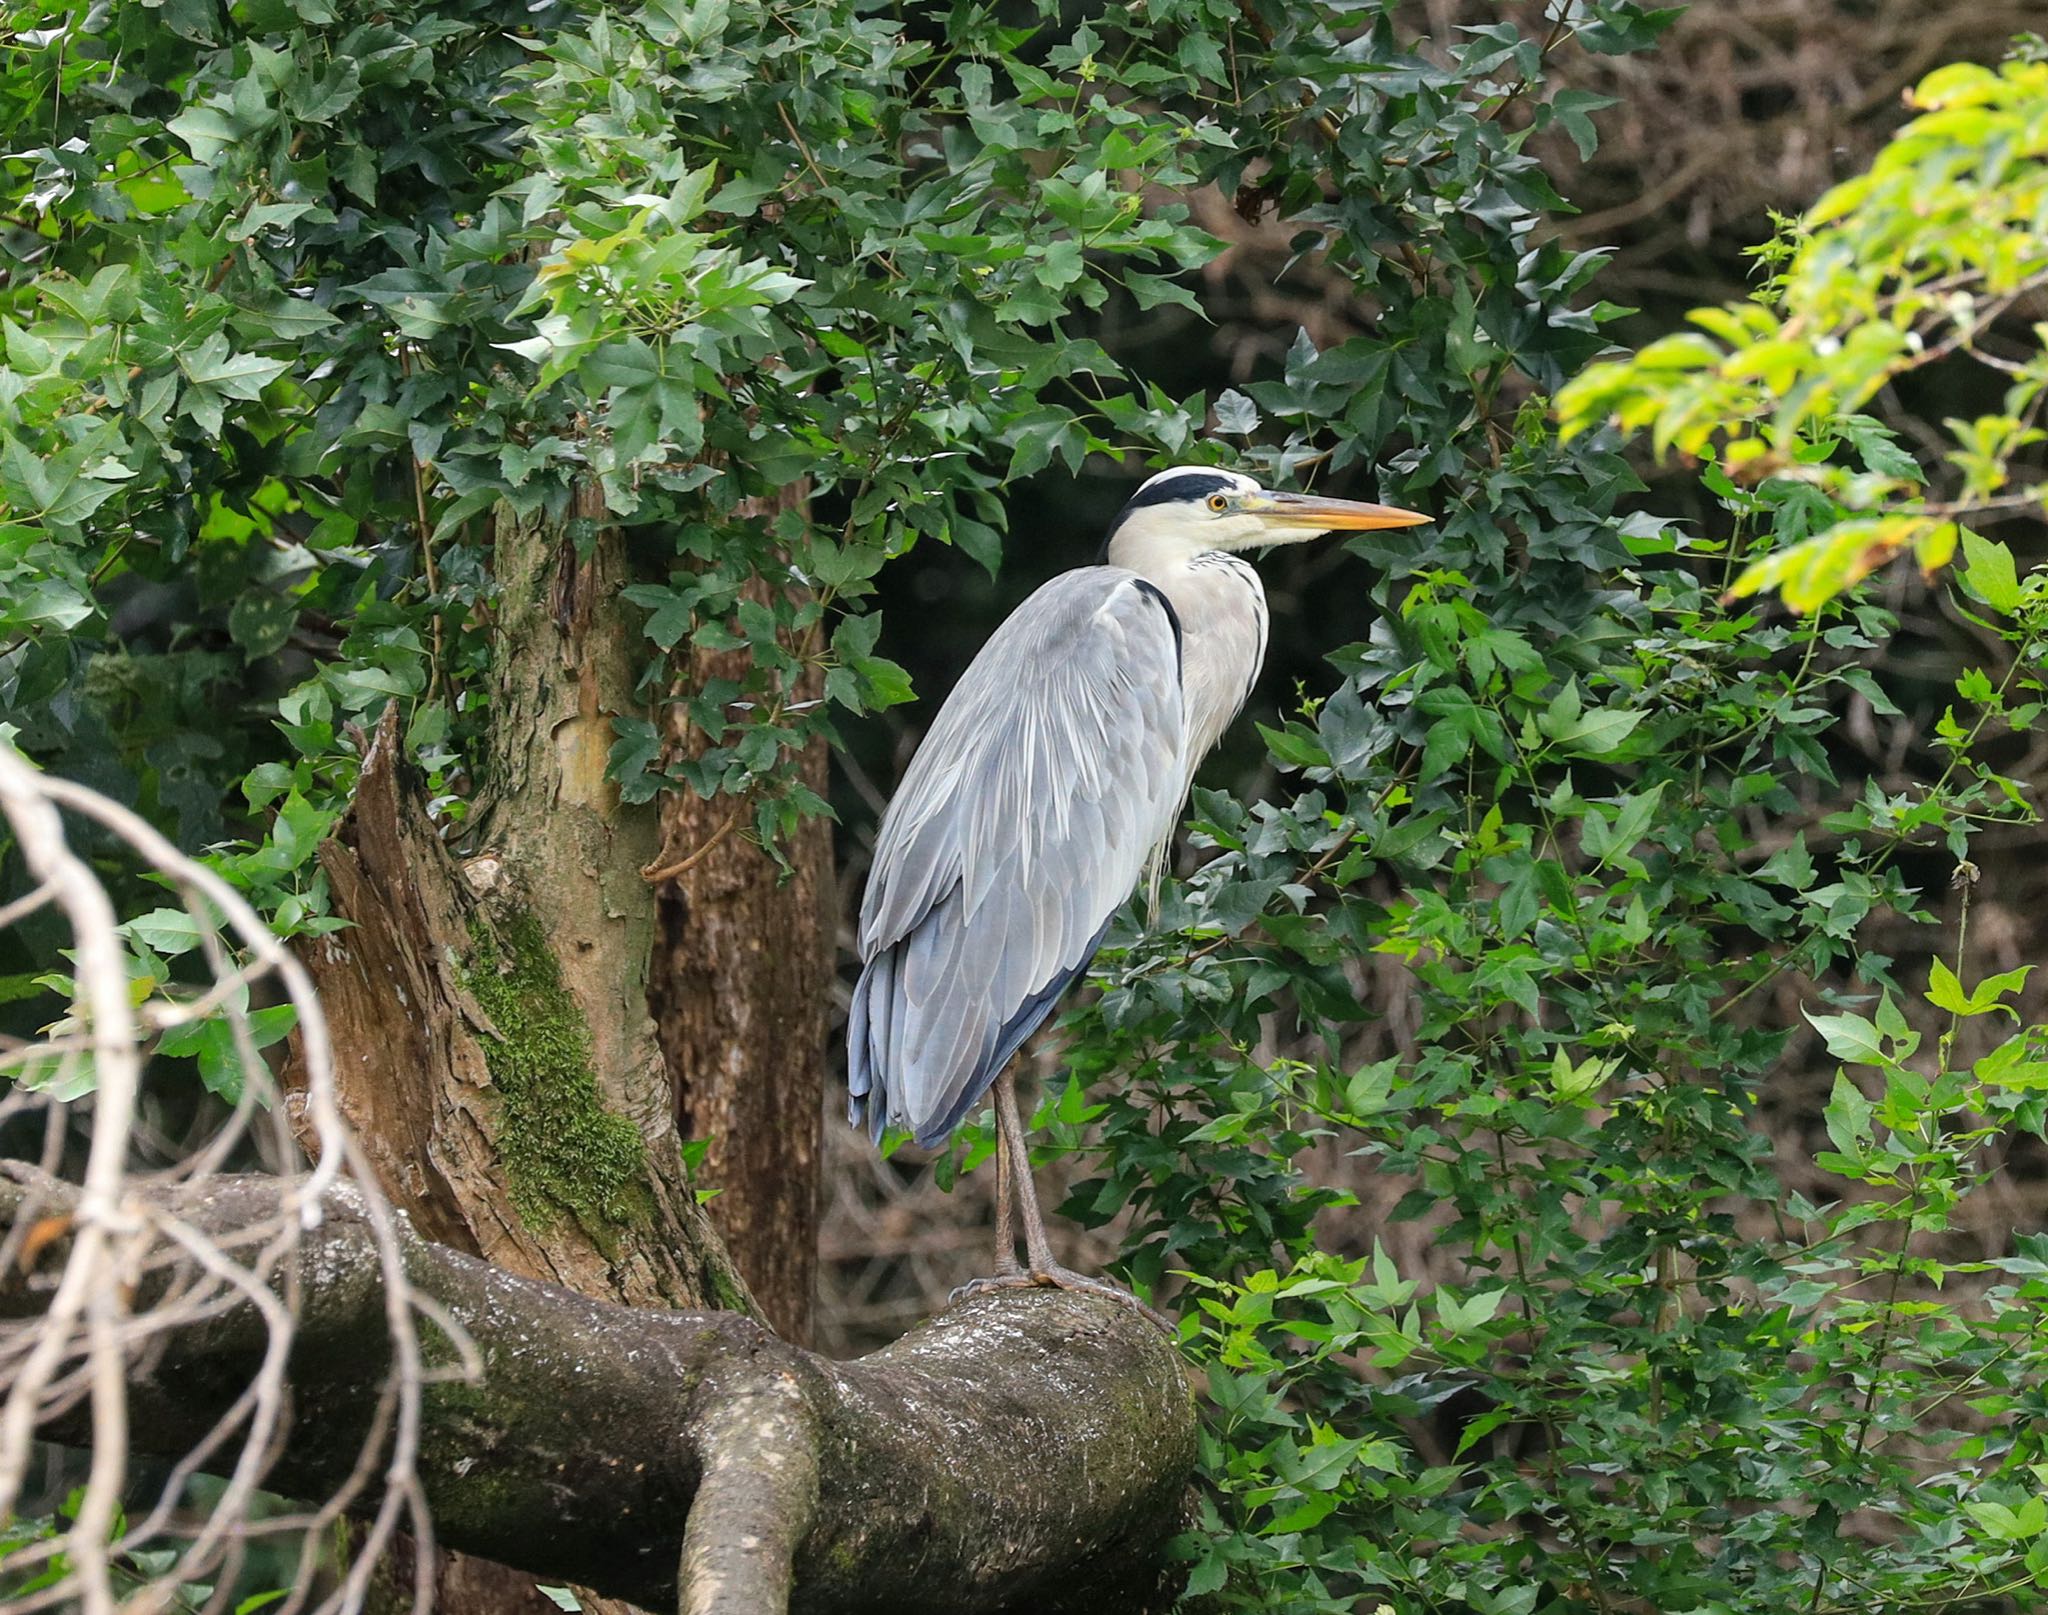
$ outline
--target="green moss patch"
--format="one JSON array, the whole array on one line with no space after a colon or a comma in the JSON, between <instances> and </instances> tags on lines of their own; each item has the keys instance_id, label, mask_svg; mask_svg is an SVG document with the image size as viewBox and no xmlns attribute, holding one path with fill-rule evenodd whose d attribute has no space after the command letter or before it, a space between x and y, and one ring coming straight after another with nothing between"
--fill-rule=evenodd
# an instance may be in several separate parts
<instances>
[{"instance_id":1,"label":"green moss patch","mask_svg":"<svg viewBox=\"0 0 2048 1615\"><path fill-rule=\"evenodd\" d=\"M605 1108L592 1063L588 1029L532 916L522 911L492 928L477 924L465 984L502 1035L487 1040L487 1063L501 1105L499 1141L513 1204L523 1217L541 1225L566 1212L599 1238L605 1225L628 1221L646 1212L645 1145L635 1124Z\"/></svg>"}]
</instances>

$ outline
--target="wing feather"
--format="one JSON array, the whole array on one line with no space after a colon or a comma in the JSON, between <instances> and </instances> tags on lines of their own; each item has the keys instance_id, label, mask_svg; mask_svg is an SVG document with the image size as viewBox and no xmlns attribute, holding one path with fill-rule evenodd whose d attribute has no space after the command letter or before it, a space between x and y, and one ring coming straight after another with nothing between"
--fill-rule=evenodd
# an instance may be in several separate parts
<instances>
[{"instance_id":1,"label":"wing feather","mask_svg":"<svg viewBox=\"0 0 2048 1615\"><path fill-rule=\"evenodd\" d=\"M1185 721L1176 624L1162 595L1126 570L1096 566L1061 575L1034 593L994 634L941 709L884 818L861 914L859 944L864 966L848 1022L850 1113L878 1134L889 1122L907 1126L927 1145L949 1133L1089 963L1109 923L1177 814L1185 770Z\"/></svg>"}]
</instances>

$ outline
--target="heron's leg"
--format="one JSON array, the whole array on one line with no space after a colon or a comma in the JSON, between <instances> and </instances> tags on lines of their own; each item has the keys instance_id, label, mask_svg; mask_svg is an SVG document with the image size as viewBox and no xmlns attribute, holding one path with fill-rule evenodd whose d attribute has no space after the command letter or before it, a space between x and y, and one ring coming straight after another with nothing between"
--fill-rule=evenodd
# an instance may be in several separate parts
<instances>
[{"instance_id":1,"label":"heron's leg","mask_svg":"<svg viewBox=\"0 0 2048 1615\"><path fill-rule=\"evenodd\" d=\"M1016 1256L1013 1199L1016 1169L1012 1161L1009 1140L999 1123L996 1154L997 1167L996 1206L996 1251L992 1276L975 1279L955 1288L949 1295L949 1304L956 1304L970 1296L994 1289L1026 1287L1035 1283L1025 1272ZM1023 1168L1028 1177L1028 1160L1026 1156ZM1006 1076L998 1082L1008 1083Z\"/></svg>"},{"instance_id":2,"label":"heron's leg","mask_svg":"<svg viewBox=\"0 0 2048 1615\"><path fill-rule=\"evenodd\" d=\"M1015 1094L1014 1079L1006 1072L995 1086L995 1102L1001 1146L1014 1162L1015 1187L1023 1222L1028 1267L1033 1274L1063 1271L1053 1258L1032 1179L1029 1155Z\"/></svg>"},{"instance_id":3,"label":"heron's leg","mask_svg":"<svg viewBox=\"0 0 2048 1615\"><path fill-rule=\"evenodd\" d=\"M1174 1325L1119 1286L1074 1272L1058 1263L1052 1254L1030 1171L1030 1160L1012 1081L1006 1074L996 1086L996 1108L1001 1139L1013 1158L1018 1200L1024 1226L1029 1279L1039 1285L1104 1296L1133 1308L1170 1335L1176 1333Z\"/></svg>"},{"instance_id":4,"label":"heron's leg","mask_svg":"<svg viewBox=\"0 0 2048 1615\"><path fill-rule=\"evenodd\" d=\"M1129 1292L1107 1281L1091 1278L1066 1268L1053 1258L1031 1175L1029 1154L1018 1109L1013 1080L1006 1072L995 1084L995 1102L998 1124L999 1193L1003 1193L998 1232L1003 1241L997 1276L977 1280L954 1291L950 1299L955 1302L993 1290L1022 1287L1053 1287L1103 1296L1134 1309L1171 1336L1176 1332L1172 1324ZM1028 1268L1018 1269L1009 1235L1009 1197L1004 1188L1015 1194L1024 1230Z\"/></svg>"},{"instance_id":5,"label":"heron's leg","mask_svg":"<svg viewBox=\"0 0 2048 1615\"><path fill-rule=\"evenodd\" d=\"M1010 1276L1021 1272L1015 1250L1015 1237L1013 1217L1012 1184L1013 1171L1008 1145L999 1128L996 1153L997 1171L996 1198L996 1250L994 1272L1000 1276Z\"/></svg>"}]
</instances>

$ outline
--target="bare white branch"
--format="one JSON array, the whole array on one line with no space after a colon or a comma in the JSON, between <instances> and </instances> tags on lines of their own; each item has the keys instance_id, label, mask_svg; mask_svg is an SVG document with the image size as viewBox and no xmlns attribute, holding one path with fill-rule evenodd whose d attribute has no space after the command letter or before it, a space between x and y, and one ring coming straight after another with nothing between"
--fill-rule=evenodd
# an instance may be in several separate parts
<instances>
[{"instance_id":1,"label":"bare white branch","mask_svg":"<svg viewBox=\"0 0 2048 1615\"><path fill-rule=\"evenodd\" d=\"M220 875L186 857L137 815L81 786L44 775L0 744L0 807L34 888L0 907L0 928L54 910L68 927L73 1003L36 1041L0 1047L0 1072L16 1074L0 1105L0 1124L18 1130L43 1111L40 1177L50 1185L49 1209L39 1214L33 1188L0 1244L0 1262L27 1273L49 1298L37 1317L0 1326L0 1516L50 1517L53 1534L9 1553L11 1572L64 1561L66 1575L10 1608L150 1609L167 1607L178 1589L212 1589L211 1604L225 1604L251 1539L297 1532L298 1574L283 1609L305 1609L321 1586L320 1615L350 1615L361 1606L375 1562L401 1528L420 1538L420 1564L431 1565L431 1525L414 1471L424 1370L417 1331L421 1315L454 1341L463 1370L477 1372L476 1353L442 1309L424 1305L405 1280L394 1218L340 1117L325 1019L304 968ZM300 1246L333 1194L345 1191L373 1228L393 1355L380 1409L349 1484L308 1515L257 1518L260 1488L283 1438ZM172 1469L150 1507L122 1515L130 1484L127 1384L134 1366L173 1335L241 1307L262 1318L268 1343L246 1388ZM275 1214L261 1227L218 1240L184 1210L198 1205L216 1174L252 1165L260 1139L271 1161L293 1161L292 1129L249 1018L265 997L293 1006L306 1085L299 1102L318 1152L309 1172L278 1178ZM181 960L199 979L157 981L132 958L107 889L66 837L66 813L90 823L176 892L195 928L199 947ZM241 1088L232 1107L209 1101L206 1125L165 1160L149 1086L144 1060L160 1035L202 1021L225 1027ZM76 1407L66 1429L90 1432L81 1488L67 1527L55 1520L59 1497L35 1495L30 1470L37 1430ZM376 1507L350 1566L321 1565L334 1540L325 1527L375 1493ZM81 1140L84 1160L70 1194L50 1181ZM195 1512L191 1484L203 1472L225 1483Z\"/></svg>"}]
</instances>

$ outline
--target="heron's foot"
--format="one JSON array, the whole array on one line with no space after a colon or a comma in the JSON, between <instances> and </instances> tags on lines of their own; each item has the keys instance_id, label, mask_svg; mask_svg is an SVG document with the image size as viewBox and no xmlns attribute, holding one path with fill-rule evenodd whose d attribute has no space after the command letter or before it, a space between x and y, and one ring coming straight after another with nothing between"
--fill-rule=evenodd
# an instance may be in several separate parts
<instances>
[{"instance_id":1,"label":"heron's foot","mask_svg":"<svg viewBox=\"0 0 2048 1615\"><path fill-rule=\"evenodd\" d=\"M1132 1292L1104 1279L1092 1278L1054 1263L1034 1268L1022 1276L1026 1282L1039 1287L1049 1287L1104 1297L1134 1310L1171 1337L1177 1336L1176 1326L1136 1297Z\"/></svg>"},{"instance_id":2,"label":"heron's foot","mask_svg":"<svg viewBox=\"0 0 2048 1615\"><path fill-rule=\"evenodd\" d=\"M949 1305L958 1304L974 1296L1003 1290L1055 1288L1102 1297L1134 1310L1171 1337L1177 1335L1176 1326L1137 1298L1133 1293L1105 1280L1092 1278L1057 1265L1027 1271L1013 1264L1009 1269L992 1276L976 1279L954 1289L949 1295Z\"/></svg>"},{"instance_id":3,"label":"heron's foot","mask_svg":"<svg viewBox=\"0 0 2048 1615\"><path fill-rule=\"evenodd\" d=\"M974 1296L1001 1290L1032 1288L1037 1287L1037 1281L1013 1261L993 1275L972 1280L952 1290L948 1297L948 1305L956 1305Z\"/></svg>"}]
</instances>

